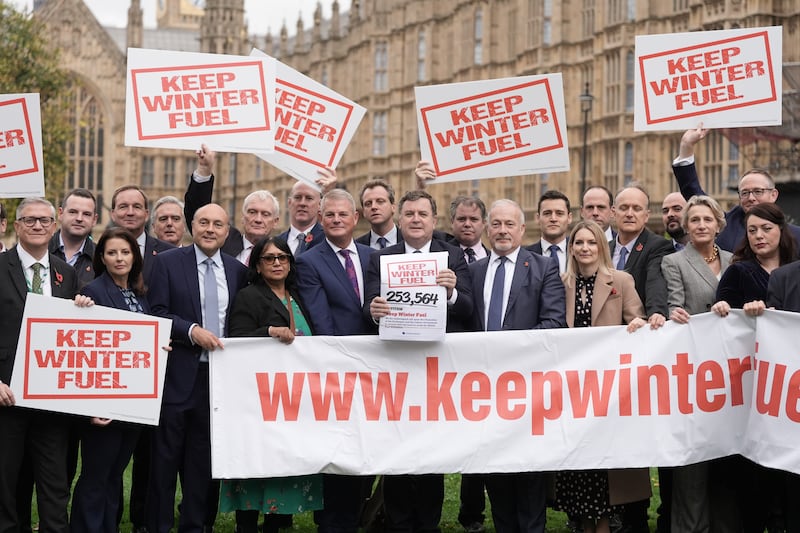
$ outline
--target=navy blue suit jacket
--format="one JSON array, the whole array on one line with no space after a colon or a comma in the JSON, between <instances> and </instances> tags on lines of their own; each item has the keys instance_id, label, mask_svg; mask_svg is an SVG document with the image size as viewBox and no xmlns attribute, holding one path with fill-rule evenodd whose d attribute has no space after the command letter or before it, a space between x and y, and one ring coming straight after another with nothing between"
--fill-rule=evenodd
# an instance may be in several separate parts
<instances>
[{"instance_id":1,"label":"navy blue suit jacket","mask_svg":"<svg viewBox=\"0 0 800 533\"><path fill-rule=\"evenodd\" d=\"M308 250L296 258L298 290L308 312L308 317L316 335L355 335L372 333L375 329L373 323L365 318L362 313L362 303L357 297L350 281L337 255L325 240L323 243ZM373 251L370 247L356 243L361 271L366 288L366 272L370 256Z\"/></svg>"},{"instance_id":2,"label":"navy blue suit jacket","mask_svg":"<svg viewBox=\"0 0 800 533\"><path fill-rule=\"evenodd\" d=\"M557 328L566 327L566 303L564 286L559 273L558 262L549 257L545 257L520 248L515 266L505 315L502 324L502 330L515 330ZM487 302L484 302L484 288L490 257L486 257L470 265L469 269L472 276L472 290L475 303L474 322L474 330L485 331L485 317Z\"/></svg>"},{"instance_id":3,"label":"navy blue suit jacket","mask_svg":"<svg viewBox=\"0 0 800 533\"><path fill-rule=\"evenodd\" d=\"M308 250L320 243L325 241L325 236L321 224L317 221L311 229L310 232L313 237L311 241L307 241L306 248ZM286 230L277 236L288 243L289 229Z\"/></svg>"},{"instance_id":4,"label":"navy blue suit jacket","mask_svg":"<svg viewBox=\"0 0 800 533\"><path fill-rule=\"evenodd\" d=\"M721 249L733 252L746 236L744 224L745 213L741 206L737 205L725 213L726 225L716 238L716 243ZM678 183L681 194L687 200L693 196L706 194L701 187L695 164L693 164L673 166L673 173ZM796 241L800 245L800 227L790 224L789 228Z\"/></svg>"},{"instance_id":5,"label":"navy blue suit jacket","mask_svg":"<svg viewBox=\"0 0 800 533\"><path fill-rule=\"evenodd\" d=\"M201 348L193 343L188 335L192 324L203 325L200 297L199 280L195 251L195 246L188 246L160 254L153 258L152 276L149 280L149 302L154 315L172 319L172 350L168 359L163 399L167 403L181 403L189 397L194 384L199 364ZM228 288L228 304L225 316L229 317L231 305L238 291L247 284L246 277L247 269L234 258L223 253L222 257Z\"/></svg>"},{"instance_id":6,"label":"navy blue suit jacket","mask_svg":"<svg viewBox=\"0 0 800 533\"><path fill-rule=\"evenodd\" d=\"M800 261L796 261L782 266L777 269L773 270L769 277L766 304L769 307L774 307L779 310L796 312L800 312Z\"/></svg>"},{"instance_id":7,"label":"navy blue suit jacket","mask_svg":"<svg viewBox=\"0 0 800 533\"><path fill-rule=\"evenodd\" d=\"M456 287L457 295L456 302L452 305L448 305L447 326L447 332L455 332L470 331L472 326L473 301L471 277L461 249L434 238L430 245L430 252L448 251L448 268L454 271L457 278ZM365 283L364 315L371 321L369 305L374 298L380 295L380 255L405 254L405 243L400 243L375 252L371 255Z\"/></svg>"},{"instance_id":8,"label":"navy blue suit jacket","mask_svg":"<svg viewBox=\"0 0 800 533\"><path fill-rule=\"evenodd\" d=\"M147 234L145 242L145 249L143 257L143 276L145 280L149 279L152 270L153 258L160 253L176 248L176 247L171 244L151 236Z\"/></svg>"},{"instance_id":9,"label":"navy blue suit jacket","mask_svg":"<svg viewBox=\"0 0 800 533\"><path fill-rule=\"evenodd\" d=\"M79 293L88 296L98 305L122 310L129 311L128 305L127 305L120 289L114 282L107 272L104 273L82 288ZM136 297L145 314L151 314L151 309L146 295L137 295Z\"/></svg>"}]
</instances>

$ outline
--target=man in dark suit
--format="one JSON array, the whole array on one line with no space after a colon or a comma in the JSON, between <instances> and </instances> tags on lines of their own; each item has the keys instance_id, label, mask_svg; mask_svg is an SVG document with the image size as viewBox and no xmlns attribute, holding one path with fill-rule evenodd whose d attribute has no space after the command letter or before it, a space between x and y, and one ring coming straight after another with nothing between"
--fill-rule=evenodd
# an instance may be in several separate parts
<instances>
[{"instance_id":1,"label":"man in dark suit","mask_svg":"<svg viewBox=\"0 0 800 533\"><path fill-rule=\"evenodd\" d=\"M568 197L558 190L548 190L539 199L536 218L540 228L541 236L540 241L528 247L527 250L540 255L546 255L557 259L559 263L559 271L563 273L566 269L569 226L572 222L572 217L570 203Z\"/></svg>"},{"instance_id":2,"label":"man in dark suit","mask_svg":"<svg viewBox=\"0 0 800 533\"><path fill-rule=\"evenodd\" d=\"M581 212L581 218L584 220L592 220L599 224L604 231L608 241L612 241L616 236L616 232L611 228L613 197L613 195L609 189L601 185L588 186L582 197Z\"/></svg>"},{"instance_id":3,"label":"man in dark suit","mask_svg":"<svg viewBox=\"0 0 800 533\"><path fill-rule=\"evenodd\" d=\"M754 168L744 173L741 177L738 184L738 192L740 203L725 213L726 225L716 238L717 246L732 253L745 237L744 217L751 207L760 203L776 203L779 194L773 178L766 169ZM681 194L688 200L692 196L706 194L701 187L695 163L694 152L695 145L707 135L708 130L701 127L686 131L681 139L678 157L673 162L672 169L679 186ZM793 225L789 225L790 230L798 243L800 243L800 227Z\"/></svg>"},{"instance_id":4,"label":"man in dark suit","mask_svg":"<svg viewBox=\"0 0 800 533\"><path fill-rule=\"evenodd\" d=\"M399 227L394 223L395 207L395 193L393 187L383 179L377 178L367 182L362 186L360 194L360 203L362 208L363 216L370 222L371 230L356 239L357 243L379 250L403 242Z\"/></svg>"},{"instance_id":5,"label":"man in dark suit","mask_svg":"<svg viewBox=\"0 0 800 533\"><path fill-rule=\"evenodd\" d=\"M147 197L142 189L135 185L126 185L117 189L112 196L111 211L111 218L114 224L129 230L137 240L144 263L144 268L143 272L145 279L149 279L152 263L151 259L159 253L176 247L149 235L144 231L149 217L149 205Z\"/></svg>"},{"instance_id":6,"label":"man in dark suit","mask_svg":"<svg viewBox=\"0 0 800 533\"><path fill-rule=\"evenodd\" d=\"M278 236L286 241L296 258L308 249L318 244L324 240L324 232L318 221L320 198L320 192L304 182L298 181L293 185L287 203L290 220L290 227Z\"/></svg>"},{"instance_id":7,"label":"man in dark suit","mask_svg":"<svg viewBox=\"0 0 800 533\"><path fill-rule=\"evenodd\" d=\"M470 276L462 251L458 248L432 237L437 215L435 201L427 192L416 190L406 193L401 199L399 205L401 231L406 241L371 254L366 278L364 313L376 323L391 311L385 298L380 297L380 256L392 254L407 254L419 251L424 253L446 251L448 255L448 268L440 270L436 284L445 287L447 299L447 331L469 331L472 320L473 302ZM387 531L439 531L444 492L444 477L440 474L384 476L384 498L387 526Z\"/></svg>"},{"instance_id":8,"label":"man in dark suit","mask_svg":"<svg viewBox=\"0 0 800 533\"><path fill-rule=\"evenodd\" d=\"M7 227L7 218L6 209L4 205L0 202L0 238L4 237ZM1 239L0 242L0 253L7 251L4 243Z\"/></svg>"},{"instance_id":9,"label":"man in dark suit","mask_svg":"<svg viewBox=\"0 0 800 533\"><path fill-rule=\"evenodd\" d=\"M278 200L267 190L255 190L245 198L242 208L242 232L232 225L221 251L236 258L243 264L248 264L253 245L259 240L271 235L280 217L280 206ZM193 220L195 212L212 201L214 181L214 168L216 153L203 144L196 152L197 166L190 178L184 197L184 214L187 221Z\"/></svg>"},{"instance_id":10,"label":"man in dark suit","mask_svg":"<svg viewBox=\"0 0 800 533\"><path fill-rule=\"evenodd\" d=\"M92 264L95 246L90 237L97 220L96 200L91 191L81 188L70 190L66 195L58 211L58 218L60 222L60 228L51 239L49 245L49 251L68 263L74 268L79 279L79 290L95 278Z\"/></svg>"},{"instance_id":11,"label":"man in dark suit","mask_svg":"<svg viewBox=\"0 0 800 533\"><path fill-rule=\"evenodd\" d=\"M11 380L26 299L29 292L70 299L76 295L78 282L74 269L56 256L48 252L49 241L55 229L55 209L48 201L38 198L26 198L19 204L14 225L19 244L0 256L0 376L0 426L2 430L0 441L0 531L17 531L26 526L20 523L16 511L17 483L23 456L26 450L30 452L37 492L39 522L41 531L67 532L68 528L67 507L70 487L67 478L68 418L55 413L14 407L14 395L8 384Z\"/></svg>"},{"instance_id":12,"label":"man in dark suit","mask_svg":"<svg viewBox=\"0 0 800 533\"><path fill-rule=\"evenodd\" d=\"M449 212L452 231L452 236L447 237L447 242L463 250L465 261L469 264L487 256L489 251L481 241L486 222L486 207L482 200L474 196L458 196L451 202Z\"/></svg>"},{"instance_id":13,"label":"man in dark suit","mask_svg":"<svg viewBox=\"0 0 800 533\"><path fill-rule=\"evenodd\" d=\"M362 335L374 332L374 325L363 314L364 278L372 248L353 241L353 231L359 218L353 196L341 189L333 189L321 199L320 220L325 236L320 243L297 257L297 280L299 292L308 309L308 317L316 335ZM370 491L374 476L326 475L324 477L324 509L315 514L320 533L355 533L359 526L360 511Z\"/></svg>"},{"instance_id":14,"label":"man in dark suit","mask_svg":"<svg viewBox=\"0 0 800 533\"><path fill-rule=\"evenodd\" d=\"M172 319L172 347L167 366L162 403L161 420L152 437L152 456L146 514L149 533L168 533L174 522L174 503L177 478L181 472L182 498L178 531L201 531L205 525L211 482L208 360L214 350L224 348L219 338L225 335L230 306L238 290L246 285L246 267L220 250L228 235L229 219L223 208L216 204L210 204L197 210L192 224L193 246L176 249L155 257L148 292L153 314Z\"/></svg>"},{"instance_id":15,"label":"man in dark suit","mask_svg":"<svg viewBox=\"0 0 800 533\"><path fill-rule=\"evenodd\" d=\"M651 328L662 327L668 314L667 295L667 287L661 271L661 259L674 251L672 244L661 236L655 234L645 227L650 215L649 205L650 199L645 189L635 184L623 189L617 194L613 208L618 235L610 244L613 264L617 270L623 270L631 274L634 280L637 293L644 305L647 318ZM648 533L647 514L649 499L625 504L622 521L626 532L635 533Z\"/></svg>"},{"instance_id":16,"label":"man in dark suit","mask_svg":"<svg viewBox=\"0 0 800 533\"><path fill-rule=\"evenodd\" d=\"M566 305L564 288L555 259L530 252L520 246L525 230L524 215L520 207L511 200L498 200L492 205L489 215L488 235L492 248L490 256L471 265L472 289L475 305L474 319L476 331L541 329L566 327ZM546 481L543 473L526 472L505 474L490 474L485 477L491 503L495 530L499 533L544 533L546 517ZM483 296L488 293L492 295L488 303Z\"/></svg>"}]
</instances>

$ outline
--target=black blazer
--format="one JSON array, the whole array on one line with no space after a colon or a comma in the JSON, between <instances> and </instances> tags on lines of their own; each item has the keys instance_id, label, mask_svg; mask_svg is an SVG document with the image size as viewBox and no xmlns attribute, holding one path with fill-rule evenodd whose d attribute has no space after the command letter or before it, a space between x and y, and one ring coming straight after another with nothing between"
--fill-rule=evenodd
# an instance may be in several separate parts
<instances>
[{"instance_id":1,"label":"black blazer","mask_svg":"<svg viewBox=\"0 0 800 533\"><path fill-rule=\"evenodd\" d=\"M661 270L661 261L664 256L674 252L674 248L671 242L645 228L636 240L626 263L624 271L632 275L638 295L644 304L646 316L650 317L653 313L659 313L668 318L668 299L667 286ZM612 257L615 249L616 239L609 243Z\"/></svg>"},{"instance_id":2,"label":"black blazer","mask_svg":"<svg viewBox=\"0 0 800 533\"><path fill-rule=\"evenodd\" d=\"M82 251L76 260L73 267L78 277L78 282L79 288L83 287L95 279L95 274L93 268L93 258L95 250L95 244L92 240L87 238ZM49 247L49 252L66 261L66 257L60 247L60 234L61 230L59 229L50 240Z\"/></svg>"},{"instance_id":3,"label":"black blazer","mask_svg":"<svg viewBox=\"0 0 800 533\"><path fill-rule=\"evenodd\" d=\"M12 247L7 252L0 254L0 380L8 384L11 379L27 294L27 285L22 265L16 247ZM78 280L74 269L55 255L49 254L50 268L49 278L53 297L72 299L77 292Z\"/></svg>"},{"instance_id":4,"label":"black blazer","mask_svg":"<svg viewBox=\"0 0 800 533\"><path fill-rule=\"evenodd\" d=\"M229 323L229 337L268 337L268 330L270 326L279 327L290 327L290 316L286 307L268 286L263 283L252 283L237 293L231 308ZM310 327L311 323L301 299L296 291L290 291L291 298L297 302Z\"/></svg>"},{"instance_id":5,"label":"black blazer","mask_svg":"<svg viewBox=\"0 0 800 533\"><path fill-rule=\"evenodd\" d=\"M127 311L129 310L120 289L114 282L106 271L103 274L87 285L80 290L80 294L91 297L95 304L103 306ZM145 314L151 314L150 306L146 295L135 295Z\"/></svg>"},{"instance_id":6,"label":"black blazer","mask_svg":"<svg viewBox=\"0 0 800 533\"><path fill-rule=\"evenodd\" d=\"M147 234L145 242L145 250L143 258L143 276L145 280L149 280L152 269L153 258L160 253L176 248L174 245L158 239Z\"/></svg>"},{"instance_id":7,"label":"black blazer","mask_svg":"<svg viewBox=\"0 0 800 533\"><path fill-rule=\"evenodd\" d=\"M800 262L794 262L782 266L772 271L769 277L766 302L767 307L774 307L779 310L796 312L800 312Z\"/></svg>"},{"instance_id":8,"label":"black blazer","mask_svg":"<svg viewBox=\"0 0 800 533\"><path fill-rule=\"evenodd\" d=\"M430 252L437 252L444 251L448 252L448 268L454 271L457 277L456 289L458 294L455 304L448 305L447 332L470 331L472 327L473 300L471 276L461 249L434 238L430 245ZM380 295L380 255L405 254L405 243L400 243L372 253L365 279L365 295L363 311L366 317L371 320L369 305L374 298Z\"/></svg>"},{"instance_id":9,"label":"black blazer","mask_svg":"<svg viewBox=\"0 0 800 533\"><path fill-rule=\"evenodd\" d=\"M321 225L318 220L311 228L310 233L312 236L312 240L306 242L306 250L310 249L320 243L325 241L325 236ZM288 228L287 230L277 236L288 243L288 238L290 230Z\"/></svg>"}]
</instances>

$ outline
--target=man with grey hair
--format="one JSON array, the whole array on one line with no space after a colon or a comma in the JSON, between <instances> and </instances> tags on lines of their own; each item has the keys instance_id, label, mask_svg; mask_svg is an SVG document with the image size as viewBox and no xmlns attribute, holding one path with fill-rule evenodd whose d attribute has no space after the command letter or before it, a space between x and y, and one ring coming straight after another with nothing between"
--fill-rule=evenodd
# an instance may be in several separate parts
<instances>
[{"instance_id":1,"label":"man with grey hair","mask_svg":"<svg viewBox=\"0 0 800 533\"><path fill-rule=\"evenodd\" d=\"M49 201L41 198L26 198L18 206L14 226L18 241L17 245L0 255L0 330L0 425L3 429L3 435L0 439L0 531L17 531L22 529L16 509L17 485L24 454L28 449L32 461L37 494L40 530L45 531L68 531L67 506L69 498L69 484L67 478L68 417L57 413L15 407L15 396L8 384L11 380L27 295L33 293L49 297L72 299L77 291L78 280L74 269L55 255L48 252L49 242L55 230L55 209Z\"/></svg>"},{"instance_id":2,"label":"man with grey hair","mask_svg":"<svg viewBox=\"0 0 800 533\"><path fill-rule=\"evenodd\" d=\"M165 196L160 198L155 203L151 215L150 223L152 231L158 239L169 243L177 247L182 246L182 241L186 231L186 226L184 216L184 203L174 196Z\"/></svg>"},{"instance_id":3,"label":"man with grey hair","mask_svg":"<svg viewBox=\"0 0 800 533\"><path fill-rule=\"evenodd\" d=\"M254 245L258 240L270 236L279 219L279 202L268 190L258 190L251 193L244 199L242 210L242 230L240 231L231 225L228 236L222 247L222 252L232 256L245 265L249 264L250 254ZM196 151L197 159L197 167L190 178L188 187L184 197L185 203L184 213L186 220L192 220L196 211L211 202L212 198L214 177L213 173L216 153L203 144L200 150Z\"/></svg>"},{"instance_id":4,"label":"man with grey hair","mask_svg":"<svg viewBox=\"0 0 800 533\"><path fill-rule=\"evenodd\" d=\"M355 242L352 235L359 217L352 194L342 189L334 189L324 195L320 204L320 222L324 232L324 239L298 256L296 265L298 289L303 300L307 305L308 317L315 335L331 335L336 336L369 334L375 331L374 325L362 313L365 291L364 282L372 248ZM324 475L324 509L315 515L320 533L355 533L358 528L359 514L371 488L373 477L337 475Z\"/></svg>"},{"instance_id":5,"label":"man with grey hair","mask_svg":"<svg viewBox=\"0 0 800 533\"><path fill-rule=\"evenodd\" d=\"M525 231L524 213L516 202L506 199L495 201L490 209L487 231L491 247L490 256L469 265L474 303L474 330L482 331L545 329L567 327L565 289L560 276L557 261L520 247ZM544 533L546 517L546 479L544 474L539 472L487 474L486 481L496 532L517 532Z\"/></svg>"}]
</instances>

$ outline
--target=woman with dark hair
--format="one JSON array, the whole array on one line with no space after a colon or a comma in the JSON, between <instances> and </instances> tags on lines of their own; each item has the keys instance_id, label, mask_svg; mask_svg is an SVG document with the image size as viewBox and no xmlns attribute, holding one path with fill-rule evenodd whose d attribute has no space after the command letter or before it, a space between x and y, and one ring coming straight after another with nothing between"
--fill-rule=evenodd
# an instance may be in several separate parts
<instances>
[{"instance_id":1,"label":"woman with dark hair","mask_svg":"<svg viewBox=\"0 0 800 533\"><path fill-rule=\"evenodd\" d=\"M237 293L231 309L229 332L231 337L272 337L286 344L291 344L297 335L311 335L312 331L297 290L296 283L295 261L288 245L284 240L276 237L269 237L256 243L252 249L249 265L249 285ZM265 513L263 533L273 533L292 524L291 514L322 508L322 478L320 474L315 475L264 479L223 480L220 497L220 512L236 511L236 533L256 533L259 512Z\"/></svg>"},{"instance_id":2,"label":"woman with dark hair","mask_svg":"<svg viewBox=\"0 0 800 533\"><path fill-rule=\"evenodd\" d=\"M122 476L135 448L140 430L139 425L94 417L84 429L81 436L81 472L73 493L70 522L71 532L116 533L118 529L117 516L121 503ZM105 231L97 243L93 260L95 279L83 288L80 293L91 298L95 304L138 313L150 313L150 307L146 297L142 275L143 261L137 241L127 229L116 227Z\"/></svg>"},{"instance_id":3,"label":"woman with dark hair","mask_svg":"<svg viewBox=\"0 0 800 533\"><path fill-rule=\"evenodd\" d=\"M775 203L762 203L751 207L744 217L746 237L736 249L730 265L720 280L716 294L716 302L710 309L724 318L732 308L743 309L749 316L756 316L764 311L769 279L772 271L797 259L798 246L789 228L783 212ZM770 530L784 518L782 489L786 473L759 465L740 455L735 455L712 461L709 477L711 520L714 530L727 531L764 531L769 522Z\"/></svg>"}]
</instances>

